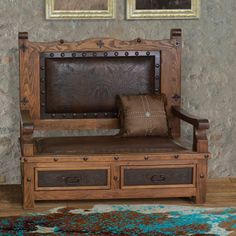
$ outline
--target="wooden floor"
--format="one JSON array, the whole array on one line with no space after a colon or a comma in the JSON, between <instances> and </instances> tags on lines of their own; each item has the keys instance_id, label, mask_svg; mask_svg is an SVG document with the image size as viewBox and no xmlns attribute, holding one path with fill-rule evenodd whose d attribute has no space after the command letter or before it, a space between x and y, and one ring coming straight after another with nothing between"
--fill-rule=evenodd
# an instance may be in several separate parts
<instances>
[{"instance_id":1,"label":"wooden floor","mask_svg":"<svg viewBox=\"0 0 236 236\"><path fill-rule=\"evenodd\" d=\"M184 199L176 198L178 199L156 199L152 200L148 199L138 200L114 200L92 201L75 201L37 202L35 210L23 210L21 205L22 200L21 187L18 185L0 185L0 216L14 216L28 213L33 212L39 212L47 210L52 208L59 207L77 207L85 209L91 207L95 204L153 204L153 203L158 204L195 205L191 200L186 198ZM208 180L208 184L207 199L206 204L200 206L215 207L236 207L236 178L225 178L223 179Z\"/></svg>"}]
</instances>

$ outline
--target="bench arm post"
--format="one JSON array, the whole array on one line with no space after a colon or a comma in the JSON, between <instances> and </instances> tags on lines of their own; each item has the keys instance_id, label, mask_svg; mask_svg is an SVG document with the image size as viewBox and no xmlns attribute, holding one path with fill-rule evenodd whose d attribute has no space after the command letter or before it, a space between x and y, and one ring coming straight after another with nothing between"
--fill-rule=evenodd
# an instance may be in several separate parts
<instances>
[{"instance_id":1,"label":"bench arm post","mask_svg":"<svg viewBox=\"0 0 236 236\"><path fill-rule=\"evenodd\" d=\"M175 106L172 106L172 112L175 116L184 121L192 125L193 125L193 151L199 152L200 153L204 153L208 152L208 141L206 133L207 129L209 129L209 121L206 119L202 119L192 115L188 113L184 110L179 107Z\"/></svg>"},{"instance_id":2,"label":"bench arm post","mask_svg":"<svg viewBox=\"0 0 236 236\"><path fill-rule=\"evenodd\" d=\"M33 140L34 126L33 121L31 118L29 110L21 110L21 122L20 129L21 127L20 134L20 143L23 156L32 156L33 154L34 147Z\"/></svg>"}]
</instances>

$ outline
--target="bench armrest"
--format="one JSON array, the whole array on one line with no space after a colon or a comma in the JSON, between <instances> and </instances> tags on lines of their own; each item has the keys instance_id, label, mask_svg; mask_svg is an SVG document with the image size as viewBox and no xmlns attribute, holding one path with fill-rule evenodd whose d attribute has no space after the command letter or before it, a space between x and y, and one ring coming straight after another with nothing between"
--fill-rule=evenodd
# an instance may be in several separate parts
<instances>
[{"instance_id":1,"label":"bench armrest","mask_svg":"<svg viewBox=\"0 0 236 236\"><path fill-rule=\"evenodd\" d=\"M175 116L184 121L192 125L193 125L193 151L195 151L201 153L208 153L208 142L206 132L207 129L209 129L209 121L206 119L202 119L195 116L191 115L187 112L179 107L175 106L172 106L172 112Z\"/></svg>"},{"instance_id":2,"label":"bench armrest","mask_svg":"<svg viewBox=\"0 0 236 236\"><path fill-rule=\"evenodd\" d=\"M34 125L32 120L30 114L29 110L21 110L21 123L22 133L28 135L33 134L34 130Z\"/></svg>"},{"instance_id":3,"label":"bench armrest","mask_svg":"<svg viewBox=\"0 0 236 236\"><path fill-rule=\"evenodd\" d=\"M203 119L190 114L183 109L179 107L175 106L172 106L172 111L175 116L184 121L188 123L193 125L196 129L209 129L209 121L207 119Z\"/></svg>"}]
</instances>

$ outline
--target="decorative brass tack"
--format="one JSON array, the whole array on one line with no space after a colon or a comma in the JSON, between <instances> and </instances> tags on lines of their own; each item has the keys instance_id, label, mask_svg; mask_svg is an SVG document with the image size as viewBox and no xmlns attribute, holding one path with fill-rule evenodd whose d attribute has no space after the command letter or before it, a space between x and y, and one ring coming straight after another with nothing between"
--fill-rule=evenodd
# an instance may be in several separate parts
<instances>
[{"instance_id":1,"label":"decorative brass tack","mask_svg":"<svg viewBox=\"0 0 236 236\"><path fill-rule=\"evenodd\" d=\"M149 56L150 54L149 50L147 53L146 51L146 55Z\"/></svg>"},{"instance_id":2,"label":"decorative brass tack","mask_svg":"<svg viewBox=\"0 0 236 236\"><path fill-rule=\"evenodd\" d=\"M203 173L202 175L201 173L200 178L204 178L205 177Z\"/></svg>"},{"instance_id":3,"label":"decorative brass tack","mask_svg":"<svg viewBox=\"0 0 236 236\"><path fill-rule=\"evenodd\" d=\"M85 52L81 54L83 55L81 56L86 57L87 54Z\"/></svg>"},{"instance_id":4,"label":"decorative brass tack","mask_svg":"<svg viewBox=\"0 0 236 236\"><path fill-rule=\"evenodd\" d=\"M88 157L84 157L83 159L84 161L88 161Z\"/></svg>"},{"instance_id":5,"label":"decorative brass tack","mask_svg":"<svg viewBox=\"0 0 236 236\"><path fill-rule=\"evenodd\" d=\"M72 53L72 57L76 57L76 53Z\"/></svg>"},{"instance_id":6,"label":"decorative brass tack","mask_svg":"<svg viewBox=\"0 0 236 236\"><path fill-rule=\"evenodd\" d=\"M175 44L176 47L179 47L181 43L178 41L176 41Z\"/></svg>"},{"instance_id":7,"label":"decorative brass tack","mask_svg":"<svg viewBox=\"0 0 236 236\"><path fill-rule=\"evenodd\" d=\"M31 182L31 178L29 176L27 179L27 182Z\"/></svg>"},{"instance_id":8,"label":"decorative brass tack","mask_svg":"<svg viewBox=\"0 0 236 236\"><path fill-rule=\"evenodd\" d=\"M118 177L116 176L115 176L112 178L116 181L118 181Z\"/></svg>"},{"instance_id":9,"label":"decorative brass tack","mask_svg":"<svg viewBox=\"0 0 236 236\"><path fill-rule=\"evenodd\" d=\"M177 159L179 158L179 155L175 155L174 158Z\"/></svg>"},{"instance_id":10,"label":"decorative brass tack","mask_svg":"<svg viewBox=\"0 0 236 236\"><path fill-rule=\"evenodd\" d=\"M104 56L107 57L108 55L107 51L106 53L105 51Z\"/></svg>"},{"instance_id":11,"label":"decorative brass tack","mask_svg":"<svg viewBox=\"0 0 236 236\"><path fill-rule=\"evenodd\" d=\"M100 39L97 43L97 45L100 49L101 48L104 46L104 42L101 40Z\"/></svg>"},{"instance_id":12,"label":"decorative brass tack","mask_svg":"<svg viewBox=\"0 0 236 236\"><path fill-rule=\"evenodd\" d=\"M125 52L125 56L129 56L129 52Z\"/></svg>"},{"instance_id":13,"label":"decorative brass tack","mask_svg":"<svg viewBox=\"0 0 236 236\"><path fill-rule=\"evenodd\" d=\"M97 55L97 53L95 52L93 52L93 56L96 57Z\"/></svg>"},{"instance_id":14,"label":"decorative brass tack","mask_svg":"<svg viewBox=\"0 0 236 236\"><path fill-rule=\"evenodd\" d=\"M139 52L135 52L135 55L138 56L139 56Z\"/></svg>"},{"instance_id":15,"label":"decorative brass tack","mask_svg":"<svg viewBox=\"0 0 236 236\"><path fill-rule=\"evenodd\" d=\"M173 98L176 102L177 101L182 97L180 95L176 94L175 93L173 97L172 95L172 100Z\"/></svg>"},{"instance_id":16,"label":"decorative brass tack","mask_svg":"<svg viewBox=\"0 0 236 236\"><path fill-rule=\"evenodd\" d=\"M65 55L65 53L61 53L61 57L64 57Z\"/></svg>"},{"instance_id":17,"label":"decorative brass tack","mask_svg":"<svg viewBox=\"0 0 236 236\"><path fill-rule=\"evenodd\" d=\"M144 159L147 160L150 158L148 156L144 156Z\"/></svg>"},{"instance_id":18,"label":"decorative brass tack","mask_svg":"<svg viewBox=\"0 0 236 236\"><path fill-rule=\"evenodd\" d=\"M64 40L62 39L60 39L60 43L63 44L64 42Z\"/></svg>"},{"instance_id":19,"label":"decorative brass tack","mask_svg":"<svg viewBox=\"0 0 236 236\"><path fill-rule=\"evenodd\" d=\"M58 160L58 158L55 157L54 160L56 163Z\"/></svg>"},{"instance_id":20,"label":"decorative brass tack","mask_svg":"<svg viewBox=\"0 0 236 236\"><path fill-rule=\"evenodd\" d=\"M117 52L115 52L114 55L117 56L120 54Z\"/></svg>"},{"instance_id":21,"label":"decorative brass tack","mask_svg":"<svg viewBox=\"0 0 236 236\"><path fill-rule=\"evenodd\" d=\"M54 53L50 53L50 57L54 57Z\"/></svg>"},{"instance_id":22,"label":"decorative brass tack","mask_svg":"<svg viewBox=\"0 0 236 236\"><path fill-rule=\"evenodd\" d=\"M115 155L114 160L118 161L116 160L119 160L119 158L120 157L116 156Z\"/></svg>"},{"instance_id":23,"label":"decorative brass tack","mask_svg":"<svg viewBox=\"0 0 236 236\"><path fill-rule=\"evenodd\" d=\"M24 98L19 102L22 103L24 105L25 105L29 102L27 98L26 97L22 97Z\"/></svg>"}]
</instances>

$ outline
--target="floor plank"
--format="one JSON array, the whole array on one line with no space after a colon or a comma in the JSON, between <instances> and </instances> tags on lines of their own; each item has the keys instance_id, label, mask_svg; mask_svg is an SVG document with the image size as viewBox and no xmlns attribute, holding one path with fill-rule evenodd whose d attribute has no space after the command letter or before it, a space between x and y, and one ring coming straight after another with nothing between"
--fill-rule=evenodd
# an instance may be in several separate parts
<instances>
[{"instance_id":1,"label":"floor plank","mask_svg":"<svg viewBox=\"0 0 236 236\"><path fill-rule=\"evenodd\" d=\"M98 204L159 204L182 205L186 205L212 207L236 207L236 178L224 178L222 179L212 179L208 180L207 189L207 198L206 203L202 205L198 205L194 204L194 202L187 198L158 199L150 199L128 200L116 200L82 201L47 201L37 202L34 210L26 210L22 209L22 200L21 185L0 185L0 215L1 217L21 215L33 212L40 212L48 210L52 208L61 207L71 207L82 208L84 209L93 207L93 205Z\"/></svg>"}]
</instances>

